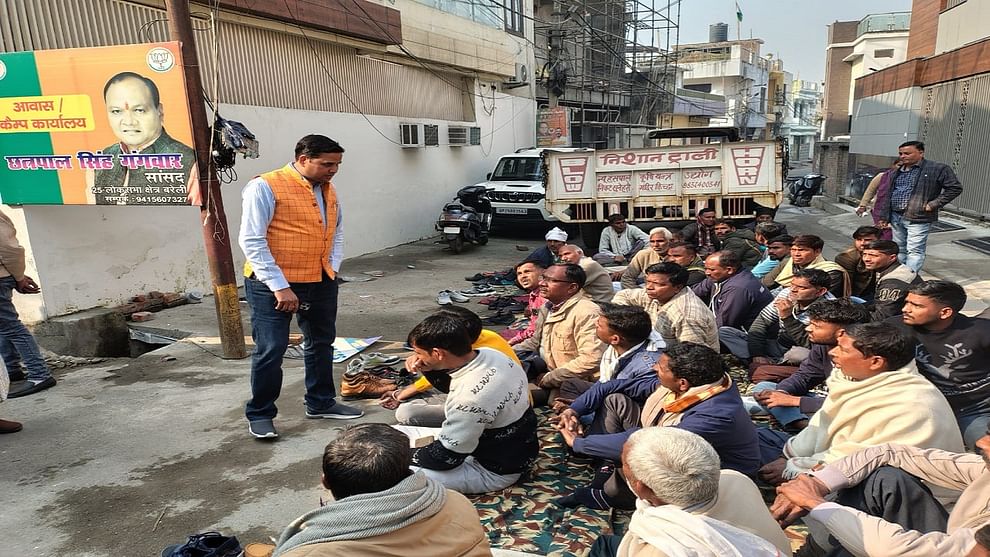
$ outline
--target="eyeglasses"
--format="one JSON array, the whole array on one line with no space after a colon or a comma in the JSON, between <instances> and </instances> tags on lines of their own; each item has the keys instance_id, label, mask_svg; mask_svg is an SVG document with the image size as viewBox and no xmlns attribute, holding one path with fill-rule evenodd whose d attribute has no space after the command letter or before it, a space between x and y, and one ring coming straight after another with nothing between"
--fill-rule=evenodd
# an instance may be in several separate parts
<instances>
[{"instance_id":1,"label":"eyeglasses","mask_svg":"<svg viewBox=\"0 0 990 557\"><path fill-rule=\"evenodd\" d=\"M544 277L542 278L541 278L540 282L544 282L549 283L551 282L562 283L577 284L573 281L558 279Z\"/></svg>"}]
</instances>

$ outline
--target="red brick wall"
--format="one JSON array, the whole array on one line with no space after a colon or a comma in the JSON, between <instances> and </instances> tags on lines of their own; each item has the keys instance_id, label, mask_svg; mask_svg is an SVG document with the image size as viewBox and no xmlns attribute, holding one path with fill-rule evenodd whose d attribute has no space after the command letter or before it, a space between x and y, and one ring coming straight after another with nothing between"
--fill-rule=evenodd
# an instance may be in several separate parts
<instances>
[{"instance_id":1,"label":"red brick wall","mask_svg":"<svg viewBox=\"0 0 990 557\"><path fill-rule=\"evenodd\" d=\"M907 54L907 59L930 56L935 52L939 13L945 6L947 0L913 0Z\"/></svg>"},{"instance_id":2,"label":"red brick wall","mask_svg":"<svg viewBox=\"0 0 990 557\"><path fill-rule=\"evenodd\" d=\"M826 70L823 106L824 133L826 138L837 135L845 135L849 133L849 114L848 110L849 100L849 90L851 78L851 66L841 60L853 52L852 47L832 47L826 49ZM828 44L848 43L855 40L858 21L838 22L828 25Z\"/></svg>"},{"instance_id":3,"label":"red brick wall","mask_svg":"<svg viewBox=\"0 0 990 557\"><path fill-rule=\"evenodd\" d=\"M990 38L958 49L925 59L909 60L862 77L856 80L854 98L858 99L909 87L925 86L990 72Z\"/></svg>"}]
</instances>

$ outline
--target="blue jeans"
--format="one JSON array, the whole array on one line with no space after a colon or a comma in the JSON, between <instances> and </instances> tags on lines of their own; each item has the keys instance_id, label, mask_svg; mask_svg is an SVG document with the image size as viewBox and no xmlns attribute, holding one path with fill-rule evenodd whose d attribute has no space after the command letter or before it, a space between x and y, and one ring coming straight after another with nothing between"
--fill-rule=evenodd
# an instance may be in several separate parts
<instances>
[{"instance_id":1,"label":"blue jeans","mask_svg":"<svg viewBox=\"0 0 990 557\"><path fill-rule=\"evenodd\" d=\"M282 361L288 346L289 329L293 314L276 310L276 299L273 292L262 282L252 278L245 278L245 292L247 301L251 308L252 336L256 347L252 355L251 381L252 397L246 404L245 414L249 421L274 418L277 414L275 402L279 396L283 378ZM324 275L323 280L317 283L295 283L289 284L303 308L296 313L297 322L304 335L305 406L312 411L325 411L334 405L336 394L332 371L332 359L337 307L338 286L336 281Z\"/></svg>"},{"instance_id":2,"label":"blue jeans","mask_svg":"<svg viewBox=\"0 0 990 557\"><path fill-rule=\"evenodd\" d=\"M764 407L781 425L786 426L793 422L803 419L808 419L808 416L801 413L799 407L779 407L769 408ZM777 383L768 381L764 381L757 384L753 387L752 392L754 395L759 392L776 390Z\"/></svg>"},{"instance_id":3,"label":"blue jeans","mask_svg":"<svg viewBox=\"0 0 990 557\"><path fill-rule=\"evenodd\" d=\"M52 377L51 373L42 356L39 348L34 338L20 320L17 312L12 302L12 297L17 281L12 277L0 278L0 354L8 370L19 370L23 361L28 381L42 381Z\"/></svg>"},{"instance_id":4,"label":"blue jeans","mask_svg":"<svg viewBox=\"0 0 990 557\"><path fill-rule=\"evenodd\" d=\"M975 442L990 431L990 398L980 403L961 409L956 412L957 420L962 433L966 449L971 451L975 451Z\"/></svg>"},{"instance_id":5,"label":"blue jeans","mask_svg":"<svg viewBox=\"0 0 990 557\"><path fill-rule=\"evenodd\" d=\"M890 224L894 241L899 247L898 260L916 272L920 272L926 256L926 247L931 223L912 223L904 220L903 215L892 211L890 215Z\"/></svg>"}]
</instances>

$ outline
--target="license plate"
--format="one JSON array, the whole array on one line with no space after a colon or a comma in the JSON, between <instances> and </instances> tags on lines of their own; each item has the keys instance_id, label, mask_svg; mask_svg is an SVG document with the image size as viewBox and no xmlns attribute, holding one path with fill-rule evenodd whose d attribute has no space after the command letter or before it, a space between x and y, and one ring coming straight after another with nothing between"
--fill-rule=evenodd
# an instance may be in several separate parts
<instances>
[{"instance_id":1,"label":"license plate","mask_svg":"<svg viewBox=\"0 0 990 557\"><path fill-rule=\"evenodd\" d=\"M443 227L443 228L442 232L446 234L459 234L462 230L458 227Z\"/></svg>"},{"instance_id":2,"label":"license plate","mask_svg":"<svg viewBox=\"0 0 990 557\"><path fill-rule=\"evenodd\" d=\"M501 214L524 215L528 214L528 209L524 208L508 207L496 207L496 213Z\"/></svg>"}]
</instances>

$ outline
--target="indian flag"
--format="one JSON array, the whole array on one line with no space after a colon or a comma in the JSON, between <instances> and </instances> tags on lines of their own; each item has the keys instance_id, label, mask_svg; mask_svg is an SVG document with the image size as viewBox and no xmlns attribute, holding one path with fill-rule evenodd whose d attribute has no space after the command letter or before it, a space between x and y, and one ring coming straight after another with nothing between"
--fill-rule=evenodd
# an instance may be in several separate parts
<instances>
[{"instance_id":1,"label":"indian flag","mask_svg":"<svg viewBox=\"0 0 990 557\"><path fill-rule=\"evenodd\" d=\"M738 2L735 2L736 13L737 19L740 22L744 21L743 20L743 14Z\"/></svg>"}]
</instances>

